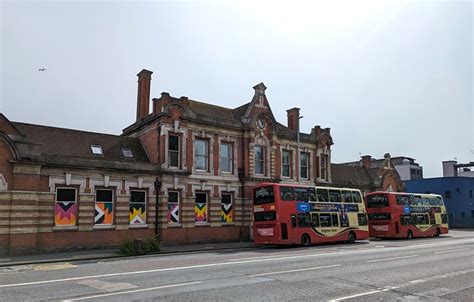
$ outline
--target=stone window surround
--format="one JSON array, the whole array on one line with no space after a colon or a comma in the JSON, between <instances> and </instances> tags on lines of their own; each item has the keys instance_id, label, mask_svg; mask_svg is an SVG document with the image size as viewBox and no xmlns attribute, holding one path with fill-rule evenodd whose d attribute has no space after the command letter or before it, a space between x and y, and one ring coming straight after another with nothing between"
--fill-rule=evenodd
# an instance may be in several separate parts
<instances>
[{"instance_id":1,"label":"stone window surround","mask_svg":"<svg viewBox=\"0 0 474 302\"><path fill-rule=\"evenodd\" d=\"M162 163L162 168L169 169L182 170L186 170L186 149L187 133L188 133L187 129L181 128L179 126L179 120L175 120L173 126L165 124L161 125L160 132L160 136L165 136L165 159L163 165ZM169 131L179 136L179 147L180 145L179 154L179 159L180 167L169 167L168 151L169 137Z\"/></svg>"},{"instance_id":2,"label":"stone window surround","mask_svg":"<svg viewBox=\"0 0 474 302\"><path fill-rule=\"evenodd\" d=\"M168 221L166 221L167 227L178 227L182 226L182 209L184 192L182 190L176 189L178 190L172 189L166 191L167 203L168 205L169 201L169 194L170 192L174 192L178 194L178 205L179 217L179 221L176 223L171 223ZM168 212L168 208L166 208L166 212Z\"/></svg>"},{"instance_id":3,"label":"stone window surround","mask_svg":"<svg viewBox=\"0 0 474 302\"><path fill-rule=\"evenodd\" d=\"M108 186L117 188L115 194L120 195L120 191L124 190L129 193L132 187L133 190L138 189L148 190L149 194L148 198L152 197L155 192L154 183L151 181L145 181L143 177L131 178L124 178L126 186L122 187L122 179L117 178L111 179L109 175L104 175L104 178L94 177L89 177L74 175L71 173L67 173L62 176L49 176L49 183L50 193L55 193L55 188L59 186L79 186L79 194L85 194L86 180L88 177L90 180L90 184L91 194L95 194L94 187L102 187L107 188Z\"/></svg>"},{"instance_id":4,"label":"stone window surround","mask_svg":"<svg viewBox=\"0 0 474 302\"><path fill-rule=\"evenodd\" d=\"M231 175L238 176L237 160L237 156L238 140L235 138L228 135L219 135L218 137L219 149L219 159L218 174L221 175ZM220 160L220 150L221 146L223 143L227 143L231 145L232 145L232 172L221 171Z\"/></svg>"},{"instance_id":5,"label":"stone window surround","mask_svg":"<svg viewBox=\"0 0 474 302\"><path fill-rule=\"evenodd\" d=\"M273 149L268 138L260 134L254 137L254 142L249 144L249 149L251 153L251 156L249 156L250 161L254 163L250 172L254 177L265 178L271 178L271 153ZM255 174L255 145L260 145L264 147L264 174Z\"/></svg>"},{"instance_id":6,"label":"stone window surround","mask_svg":"<svg viewBox=\"0 0 474 302\"><path fill-rule=\"evenodd\" d=\"M192 148L193 164L192 166L193 174L197 174L212 175L214 170L213 161L213 154L214 150L213 149L214 135L203 130L201 131L193 131L192 138ZM194 164L195 154L195 147L194 149L196 139L198 139L207 140L208 144L208 167L207 171L203 170L198 170L196 169Z\"/></svg>"},{"instance_id":7,"label":"stone window surround","mask_svg":"<svg viewBox=\"0 0 474 302\"><path fill-rule=\"evenodd\" d=\"M317 179L318 182L327 183L331 183L331 171L330 167L331 157L331 153L329 149L328 149L326 145L322 150L318 148L317 155L319 162L319 175L320 175ZM322 177L321 168L321 156L323 156L323 155L327 156L326 171L327 175L327 179L323 179Z\"/></svg>"}]
</instances>

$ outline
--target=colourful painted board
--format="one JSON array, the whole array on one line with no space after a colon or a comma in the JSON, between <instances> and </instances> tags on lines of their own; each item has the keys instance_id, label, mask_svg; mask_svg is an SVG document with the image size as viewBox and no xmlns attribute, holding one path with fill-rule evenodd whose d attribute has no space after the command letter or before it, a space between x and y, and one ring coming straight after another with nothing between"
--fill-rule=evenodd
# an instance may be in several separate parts
<instances>
[{"instance_id":1,"label":"colourful painted board","mask_svg":"<svg viewBox=\"0 0 474 302\"><path fill-rule=\"evenodd\" d=\"M77 204L74 202L57 202L55 205L55 225L60 226L72 226L76 225L77 211Z\"/></svg>"}]
</instances>

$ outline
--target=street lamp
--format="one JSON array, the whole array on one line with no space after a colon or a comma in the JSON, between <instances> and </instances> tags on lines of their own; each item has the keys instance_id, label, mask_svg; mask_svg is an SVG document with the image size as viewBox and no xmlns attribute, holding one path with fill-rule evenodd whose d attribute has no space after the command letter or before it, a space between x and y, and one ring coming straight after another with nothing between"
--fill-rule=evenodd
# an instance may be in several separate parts
<instances>
[{"instance_id":1,"label":"street lamp","mask_svg":"<svg viewBox=\"0 0 474 302\"><path fill-rule=\"evenodd\" d=\"M298 173L297 178L297 182L299 185L301 175L301 171L300 152L300 119L304 118L302 117L304 116L299 116L297 119L297 141L297 163L298 169L297 173Z\"/></svg>"}]
</instances>

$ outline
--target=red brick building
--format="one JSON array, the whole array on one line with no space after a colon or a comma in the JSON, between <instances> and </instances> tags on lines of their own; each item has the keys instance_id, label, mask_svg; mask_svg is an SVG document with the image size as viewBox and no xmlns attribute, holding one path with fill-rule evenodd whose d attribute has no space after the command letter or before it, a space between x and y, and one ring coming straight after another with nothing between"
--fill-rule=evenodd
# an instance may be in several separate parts
<instances>
[{"instance_id":1,"label":"red brick building","mask_svg":"<svg viewBox=\"0 0 474 302\"><path fill-rule=\"evenodd\" d=\"M314 127L310 133L300 133L300 165L297 159L297 135L299 108L288 109L287 127L275 120L265 93L266 88L263 83L256 85L250 102L233 109L213 105L192 100L185 97L175 98L164 92L160 98L150 101L151 71L143 70L138 74L137 121L123 130L123 134L118 136L12 122L0 114L0 253L17 253L78 247L115 246L125 237L142 237L157 234L164 245L202 242L248 240L250 235L251 215L251 189L257 183L263 181L310 184L331 182L331 167L330 163L332 139L329 128Z\"/></svg>"},{"instance_id":2,"label":"red brick building","mask_svg":"<svg viewBox=\"0 0 474 302\"><path fill-rule=\"evenodd\" d=\"M364 194L373 191L393 191L395 192L404 191L404 186L400 176L394 166L392 162L390 154L386 152L384 159L376 160L369 155L362 156L360 161L351 162L331 165L333 173L332 183L336 186L341 186L352 187L360 189Z\"/></svg>"}]
</instances>

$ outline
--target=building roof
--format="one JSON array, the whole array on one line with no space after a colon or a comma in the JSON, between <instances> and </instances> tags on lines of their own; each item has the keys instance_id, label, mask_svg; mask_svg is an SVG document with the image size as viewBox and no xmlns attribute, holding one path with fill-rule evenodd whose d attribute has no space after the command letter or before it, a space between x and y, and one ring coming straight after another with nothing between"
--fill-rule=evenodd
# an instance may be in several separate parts
<instances>
[{"instance_id":1,"label":"building roof","mask_svg":"<svg viewBox=\"0 0 474 302\"><path fill-rule=\"evenodd\" d=\"M22 136L16 139L16 144L20 153L21 159L56 164L73 163L75 159L83 165L88 162L94 166L105 166L97 163L110 161L115 162L121 162L128 166L135 163L150 163L147 155L141 145L139 139L113 135L46 126L15 122L10 123L21 132ZM96 145L100 146L104 155L94 155L91 149L91 145ZM133 157L129 158L125 157L121 148L126 148L131 150Z\"/></svg>"},{"instance_id":2,"label":"building roof","mask_svg":"<svg viewBox=\"0 0 474 302\"><path fill-rule=\"evenodd\" d=\"M369 186L372 184L372 178L371 176L365 167L353 166L342 164L331 164L331 172L332 180L334 184L343 185L348 185Z\"/></svg>"}]
</instances>

